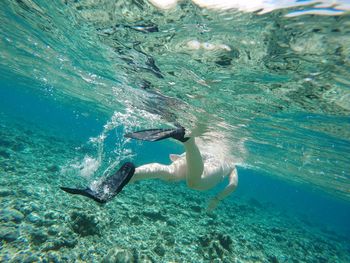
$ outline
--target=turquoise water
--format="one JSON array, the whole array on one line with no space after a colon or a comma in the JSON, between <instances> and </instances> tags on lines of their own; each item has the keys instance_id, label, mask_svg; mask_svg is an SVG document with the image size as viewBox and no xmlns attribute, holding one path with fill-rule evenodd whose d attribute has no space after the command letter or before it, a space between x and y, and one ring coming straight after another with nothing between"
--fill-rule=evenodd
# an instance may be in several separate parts
<instances>
[{"instance_id":1,"label":"turquoise water","mask_svg":"<svg viewBox=\"0 0 350 263\"><path fill-rule=\"evenodd\" d=\"M249 6L233 1L233 9L201 8L199 2L183 1L167 11L158 9L146 1L55 1L0 1L0 203L0 262L350 262L350 156L350 74L350 25L348 1L322 1L323 7L311 1L252 1ZM169 153L183 153L183 146L170 140L153 143L142 143L126 140L124 134L141 128L168 127L177 121L207 142L207 149L233 158L238 166L239 187L212 212L206 211L209 199L226 185L226 181L209 191L201 192L188 189L185 183L169 183L157 180L149 180L127 185L115 199L103 206L81 197L71 196L61 191L58 186L84 186L109 174L126 161L133 161L137 166L152 162L170 164Z\"/></svg>"}]
</instances>

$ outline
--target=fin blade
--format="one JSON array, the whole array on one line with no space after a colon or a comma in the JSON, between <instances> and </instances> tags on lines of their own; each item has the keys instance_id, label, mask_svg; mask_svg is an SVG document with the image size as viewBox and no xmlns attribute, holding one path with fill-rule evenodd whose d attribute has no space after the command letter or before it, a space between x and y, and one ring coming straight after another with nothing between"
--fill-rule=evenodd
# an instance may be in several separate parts
<instances>
[{"instance_id":1,"label":"fin blade","mask_svg":"<svg viewBox=\"0 0 350 263\"><path fill-rule=\"evenodd\" d=\"M59 188L67 193L85 196L94 200L99 203L105 203L109 201L123 189L125 185L129 182L135 171L135 167L133 163L127 162L122 165L122 166L118 171L104 180L98 187L96 191L89 189L91 188L81 189L62 187ZM105 193L105 189L108 189L108 193Z\"/></svg>"},{"instance_id":2,"label":"fin blade","mask_svg":"<svg viewBox=\"0 0 350 263\"><path fill-rule=\"evenodd\" d=\"M84 189L80 189L70 188L64 187L60 187L60 189L68 193L73 194L77 194L82 195L82 193L86 190Z\"/></svg>"},{"instance_id":3,"label":"fin blade","mask_svg":"<svg viewBox=\"0 0 350 263\"><path fill-rule=\"evenodd\" d=\"M150 129L142 130L126 134L125 137L130 138L147 141L151 141L152 142L161 140L169 138L172 138L181 141L185 141L188 139L184 138L185 133L185 129L182 127L176 127L178 128L168 129Z\"/></svg>"},{"instance_id":4,"label":"fin blade","mask_svg":"<svg viewBox=\"0 0 350 263\"><path fill-rule=\"evenodd\" d=\"M107 202L107 200L101 199L98 195L98 194L93 191L89 188L83 189L79 189L63 187L60 187L60 189L66 192L71 194L75 194L85 196L90 198L96 201L96 202L103 203Z\"/></svg>"},{"instance_id":5,"label":"fin blade","mask_svg":"<svg viewBox=\"0 0 350 263\"><path fill-rule=\"evenodd\" d=\"M125 137L130 138L147 141L156 141L170 137L166 135L168 135L173 131L169 129L148 129L146 130L142 130L126 134Z\"/></svg>"}]
</instances>

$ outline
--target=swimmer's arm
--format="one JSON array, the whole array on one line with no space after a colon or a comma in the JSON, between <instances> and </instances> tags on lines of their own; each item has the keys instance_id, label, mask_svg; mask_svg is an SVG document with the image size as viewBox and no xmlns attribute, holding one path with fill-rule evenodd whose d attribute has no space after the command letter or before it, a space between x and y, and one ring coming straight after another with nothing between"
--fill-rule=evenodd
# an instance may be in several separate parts
<instances>
[{"instance_id":1,"label":"swimmer's arm","mask_svg":"<svg viewBox=\"0 0 350 263\"><path fill-rule=\"evenodd\" d=\"M236 168L235 167L231 173L230 172L229 179L229 183L224 189L224 190L217 194L209 203L208 207L208 211L211 211L215 209L219 203L221 201L224 199L233 192L236 188L238 184L238 177Z\"/></svg>"}]
</instances>

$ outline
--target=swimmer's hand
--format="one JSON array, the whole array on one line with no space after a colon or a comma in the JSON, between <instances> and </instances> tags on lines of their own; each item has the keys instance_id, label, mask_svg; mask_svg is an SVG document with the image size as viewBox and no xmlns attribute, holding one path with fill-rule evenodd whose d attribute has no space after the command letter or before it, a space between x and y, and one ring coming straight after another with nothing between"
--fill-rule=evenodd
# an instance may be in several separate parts
<instances>
[{"instance_id":1,"label":"swimmer's hand","mask_svg":"<svg viewBox=\"0 0 350 263\"><path fill-rule=\"evenodd\" d=\"M207 212L212 212L218 205L220 201L217 197L214 197L214 198L210 200L207 208Z\"/></svg>"}]
</instances>

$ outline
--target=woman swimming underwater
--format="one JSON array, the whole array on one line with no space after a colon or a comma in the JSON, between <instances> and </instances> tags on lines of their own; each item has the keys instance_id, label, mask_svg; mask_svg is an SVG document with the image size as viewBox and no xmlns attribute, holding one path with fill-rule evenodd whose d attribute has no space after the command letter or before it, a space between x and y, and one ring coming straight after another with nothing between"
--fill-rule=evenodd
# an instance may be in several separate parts
<instances>
[{"instance_id":1,"label":"woman swimming underwater","mask_svg":"<svg viewBox=\"0 0 350 263\"><path fill-rule=\"evenodd\" d=\"M228 177L229 181L227 186L212 199L209 204L208 210L214 210L218 203L236 189L238 182L238 177L235 165L231 159L216 155L210 152L200 151L196 143L195 137L185 137L185 130L182 126L172 129L149 129L127 134L126 133L125 137L141 140L150 141L157 141L169 138L172 138L182 142L185 148L185 153L181 155L170 154L170 158L172 162L169 166L157 163L146 164L136 168L132 163L125 163L116 173L102 181L99 185L95 186L93 190L89 188L83 189L77 189L61 187L61 189L69 193L83 195L91 198L100 203L104 203L110 200L121 191L124 186L128 183L148 179L160 179L166 181L186 181L188 187L195 190L205 191L214 187Z\"/></svg>"}]
</instances>

